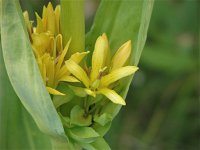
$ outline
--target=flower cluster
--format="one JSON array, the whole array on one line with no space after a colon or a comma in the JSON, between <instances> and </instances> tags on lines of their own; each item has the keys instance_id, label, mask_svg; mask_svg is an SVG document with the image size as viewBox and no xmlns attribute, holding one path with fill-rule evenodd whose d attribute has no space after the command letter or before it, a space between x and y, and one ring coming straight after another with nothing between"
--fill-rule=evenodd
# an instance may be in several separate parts
<instances>
[{"instance_id":1,"label":"flower cluster","mask_svg":"<svg viewBox=\"0 0 200 150\"><path fill-rule=\"evenodd\" d=\"M84 69L79 65L77 63L70 59L66 61L65 62L66 66L70 73L83 83L84 87L83 89L87 94L91 96L96 97L96 94L101 94L105 96L114 103L118 104L125 105L125 102L121 96L119 95L112 89L114 84L119 80L136 72L138 68L135 66L125 66L125 65L128 61L131 51L131 41L129 41L124 44L120 47L112 58L111 61L109 55L110 55L110 51L107 37L105 33L103 35L98 37L96 41L95 46L92 57L92 66L90 67L85 67L85 69Z\"/></svg>"},{"instance_id":2,"label":"flower cluster","mask_svg":"<svg viewBox=\"0 0 200 150\"><path fill-rule=\"evenodd\" d=\"M64 94L56 90L56 88L61 81L70 82L79 82L75 77L71 76L69 72L63 62L64 62L71 40L68 41L68 42L63 49L63 38L61 33L60 24L60 6L58 5L54 10L52 5L50 2L46 8L44 5L43 9L42 18L36 13L37 22L37 26L33 28L33 22L29 20L29 16L27 10L24 14L25 22L27 27L29 36L32 46L33 51L39 67L41 74L41 75L49 93L55 95L64 95ZM88 52L85 52L81 53L77 52L70 57L70 61L71 60L75 61L78 64L84 57Z\"/></svg>"}]
</instances>

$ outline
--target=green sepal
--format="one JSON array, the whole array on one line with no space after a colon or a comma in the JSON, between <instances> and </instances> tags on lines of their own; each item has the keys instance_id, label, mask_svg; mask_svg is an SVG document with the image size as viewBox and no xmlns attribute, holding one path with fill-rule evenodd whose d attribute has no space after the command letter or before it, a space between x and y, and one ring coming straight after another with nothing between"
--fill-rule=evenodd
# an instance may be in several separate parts
<instances>
[{"instance_id":1,"label":"green sepal","mask_svg":"<svg viewBox=\"0 0 200 150\"><path fill-rule=\"evenodd\" d=\"M85 88L80 87L76 87L76 86L69 85L69 88L73 91L76 96L81 97L86 97L87 95L87 94L84 89Z\"/></svg>"},{"instance_id":2,"label":"green sepal","mask_svg":"<svg viewBox=\"0 0 200 150\"><path fill-rule=\"evenodd\" d=\"M113 122L109 122L103 126L98 123L93 123L92 128L102 137L107 133L111 126L111 123Z\"/></svg>"},{"instance_id":3,"label":"green sepal","mask_svg":"<svg viewBox=\"0 0 200 150\"><path fill-rule=\"evenodd\" d=\"M103 114L99 116L100 115L95 115L94 117L94 121L98 123L103 126L105 126L105 124L106 124L112 120L112 116L106 113Z\"/></svg>"},{"instance_id":4,"label":"green sepal","mask_svg":"<svg viewBox=\"0 0 200 150\"><path fill-rule=\"evenodd\" d=\"M73 107L71 111L70 118L70 120L71 124L79 126L90 126L92 122L92 116L90 115L86 115L85 110L80 107L80 106L77 105Z\"/></svg>"},{"instance_id":5,"label":"green sepal","mask_svg":"<svg viewBox=\"0 0 200 150\"><path fill-rule=\"evenodd\" d=\"M73 128L67 129L67 132L70 137L74 140L81 143L89 143L93 142L100 136L93 128L89 127L75 127Z\"/></svg>"},{"instance_id":6,"label":"green sepal","mask_svg":"<svg viewBox=\"0 0 200 150\"><path fill-rule=\"evenodd\" d=\"M80 143L80 145L84 148L88 150L111 150L111 149L107 143L103 138L99 138L93 142L89 144L84 143Z\"/></svg>"}]
</instances>

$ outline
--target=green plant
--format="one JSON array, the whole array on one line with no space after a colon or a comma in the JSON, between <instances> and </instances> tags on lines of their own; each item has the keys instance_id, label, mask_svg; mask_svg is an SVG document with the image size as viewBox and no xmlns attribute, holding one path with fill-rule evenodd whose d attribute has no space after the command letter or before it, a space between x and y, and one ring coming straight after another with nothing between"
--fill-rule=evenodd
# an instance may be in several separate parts
<instances>
[{"instance_id":1,"label":"green plant","mask_svg":"<svg viewBox=\"0 0 200 150\"><path fill-rule=\"evenodd\" d=\"M86 55L87 52L80 53L85 49L89 50L91 55L87 56L87 64L92 66L91 77L92 83L89 87L86 78L82 78L83 72L77 64L74 65L72 61L66 61L67 70L72 74L70 82L78 79L83 82L86 88L80 87L75 83L70 84L66 83L59 84L50 82L50 76L43 76L39 75L45 71L40 68L39 57L33 55L36 53L35 49L40 49L41 44L38 47L38 41L41 42L44 38L40 38L40 35L32 36L30 25L28 19L24 21L21 9L17 0L1 0L1 71L0 82L1 80L0 106L1 124L0 129L1 133L0 144L3 149L25 148L34 149L50 149L51 147L55 149L78 149L82 148L89 149L110 149L103 137L108 130L114 118L121 108L121 104L126 104L123 100L126 96L132 77L126 78L118 82L117 85L112 87L112 92L108 89L99 89L96 93L96 88L100 86L98 82L99 78L96 69L103 74L106 68L103 68L104 61L105 54L111 50L110 54L112 57L117 48L126 41L131 40L135 43L133 47L133 51L128 62L130 47L130 42L122 46L120 51L113 58L114 63L110 68L111 71L117 63L115 60L124 48L127 55L124 59L124 63L120 64L116 67L122 67L127 63L130 65L137 65L146 40L147 31L153 6L153 0L133 1L110 1L102 0L91 29L85 38L84 27L85 29L83 7L84 1L69 1L61 0L61 30L55 30L53 23L51 21L48 29L54 34L63 33L63 45L67 44L66 51L69 47L69 55L63 54L67 58L79 50L78 56ZM131 67L121 70L110 75L103 86L107 87L110 80L116 81L125 76L132 74L136 71L137 67ZM50 37L50 42L53 45L51 51L56 46L54 38ZM108 42L106 35L98 36L105 32L108 36L110 47L109 49L107 42ZM48 77L47 86L47 90L44 83ZM56 59L56 52L52 51L52 54ZM103 59L95 62L98 56ZM46 42L49 35L45 36L44 43ZM107 97L98 96L99 92ZM65 66L63 59L59 62ZM100 42L97 41L94 47L97 36ZM94 110L102 112L95 114ZM106 51L101 53L98 49ZM58 42L60 36L56 36ZM128 74L122 74L125 70ZM103 102L97 105L98 101ZM126 30L121 30L126 26ZM48 145L52 141L52 146ZM72 38L71 42L66 43ZM93 97L86 96L91 94ZM9 113L13 112L16 116ZM69 75L67 80L69 83ZM66 79L58 81L66 81ZM2 85L6 85L5 89ZM115 90L118 94L114 93Z\"/></svg>"}]
</instances>

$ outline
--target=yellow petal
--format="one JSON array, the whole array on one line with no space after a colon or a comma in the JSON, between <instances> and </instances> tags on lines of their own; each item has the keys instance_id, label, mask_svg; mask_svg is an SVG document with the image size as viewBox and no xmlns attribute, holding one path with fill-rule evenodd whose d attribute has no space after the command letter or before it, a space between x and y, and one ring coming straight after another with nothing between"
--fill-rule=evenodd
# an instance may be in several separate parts
<instances>
[{"instance_id":1,"label":"yellow petal","mask_svg":"<svg viewBox=\"0 0 200 150\"><path fill-rule=\"evenodd\" d=\"M47 83L49 83L46 85L50 86L54 86L54 79L55 71L54 62L52 58L49 58L49 60L47 66L46 65L47 71L47 75L48 79Z\"/></svg>"},{"instance_id":2,"label":"yellow petal","mask_svg":"<svg viewBox=\"0 0 200 150\"><path fill-rule=\"evenodd\" d=\"M47 8L44 6L43 6L42 19L44 30L47 31Z\"/></svg>"},{"instance_id":3,"label":"yellow petal","mask_svg":"<svg viewBox=\"0 0 200 150\"><path fill-rule=\"evenodd\" d=\"M87 87L89 87L89 79L85 71L76 63L72 60L69 60L65 62L66 66L70 73L74 75L76 78L83 82L83 84Z\"/></svg>"},{"instance_id":4,"label":"yellow petal","mask_svg":"<svg viewBox=\"0 0 200 150\"><path fill-rule=\"evenodd\" d=\"M61 52L63 49L62 36L63 35L59 34L56 36L56 48L58 52Z\"/></svg>"},{"instance_id":5,"label":"yellow petal","mask_svg":"<svg viewBox=\"0 0 200 150\"><path fill-rule=\"evenodd\" d=\"M32 41L33 39L32 45L37 49L43 53L48 49L50 42L50 38L48 34L46 33L41 33L39 34L36 33L32 34Z\"/></svg>"},{"instance_id":6,"label":"yellow petal","mask_svg":"<svg viewBox=\"0 0 200 150\"><path fill-rule=\"evenodd\" d=\"M81 82L79 80L72 76L66 75L67 76L63 76L59 81L73 82Z\"/></svg>"},{"instance_id":7,"label":"yellow petal","mask_svg":"<svg viewBox=\"0 0 200 150\"><path fill-rule=\"evenodd\" d=\"M106 48L105 50L104 61L105 64L103 65L109 67L110 65L110 58L111 60L110 55L111 55L110 52L109 44L107 36L104 32L102 35L102 36L106 42L107 47Z\"/></svg>"},{"instance_id":8,"label":"yellow petal","mask_svg":"<svg viewBox=\"0 0 200 150\"><path fill-rule=\"evenodd\" d=\"M120 47L115 54L112 59L111 65L112 69L110 70L114 70L123 66L124 66L124 65L127 61L130 56L131 52L131 41L129 40Z\"/></svg>"},{"instance_id":9,"label":"yellow petal","mask_svg":"<svg viewBox=\"0 0 200 150\"><path fill-rule=\"evenodd\" d=\"M57 5L55 9L55 13L56 27L56 34L60 33L60 5Z\"/></svg>"},{"instance_id":10,"label":"yellow petal","mask_svg":"<svg viewBox=\"0 0 200 150\"><path fill-rule=\"evenodd\" d=\"M50 1L47 7L47 30L51 32L53 34L55 34L56 25L55 22L56 24L54 9L53 11L53 7L51 3Z\"/></svg>"},{"instance_id":11,"label":"yellow petal","mask_svg":"<svg viewBox=\"0 0 200 150\"><path fill-rule=\"evenodd\" d=\"M95 47L92 57L92 68L90 78L92 82L97 79L97 78L99 75L99 73L100 69L104 67L103 64L104 66L105 60L105 52L108 46L107 47L107 42L105 38L101 36L99 37L98 37L97 41L96 39Z\"/></svg>"},{"instance_id":12,"label":"yellow petal","mask_svg":"<svg viewBox=\"0 0 200 150\"><path fill-rule=\"evenodd\" d=\"M126 105L126 104L123 98L119 95L113 90L107 88L103 88L99 90L98 89L98 93L101 93L102 94L112 101L113 103L122 105Z\"/></svg>"},{"instance_id":13,"label":"yellow petal","mask_svg":"<svg viewBox=\"0 0 200 150\"><path fill-rule=\"evenodd\" d=\"M55 60L56 56L56 42L54 37L50 37L49 51L49 52L51 55L51 57L52 55Z\"/></svg>"},{"instance_id":14,"label":"yellow petal","mask_svg":"<svg viewBox=\"0 0 200 150\"><path fill-rule=\"evenodd\" d=\"M86 88L84 89L87 94L91 96L96 97L96 93L89 89Z\"/></svg>"},{"instance_id":15,"label":"yellow petal","mask_svg":"<svg viewBox=\"0 0 200 150\"><path fill-rule=\"evenodd\" d=\"M60 70L59 69L56 73L56 79L59 80L60 80L63 76L68 75L70 74L66 66L67 65L63 65Z\"/></svg>"},{"instance_id":16,"label":"yellow petal","mask_svg":"<svg viewBox=\"0 0 200 150\"><path fill-rule=\"evenodd\" d=\"M56 70L57 72L60 68L62 64L68 50L71 40L71 38L66 45L64 49L59 57L58 62L56 66Z\"/></svg>"},{"instance_id":17,"label":"yellow petal","mask_svg":"<svg viewBox=\"0 0 200 150\"><path fill-rule=\"evenodd\" d=\"M61 96L65 95L65 94L58 91L50 87L46 87L49 93L53 95L63 95Z\"/></svg>"},{"instance_id":18,"label":"yellow petal","mask_svg":"<svg viewBox=\"0 0 200 150\"><path fill-rule=\"evenodd\" d=\"M44 28L42 20L38 14L36 13L37 24L36 31L38 33L44 32L45 31Z\"/></svg>"},{"instance_id":19,"label":"yellow petal","mask_svg":"<svg viewBox=\"0 0 200 150\"><path fill-rule=\"evenodd\" d=\"M110 84L120 79L130 75L134 73L138 70L138 67L134 66L124 66L126 67L122 67L111 72L107 75L103 76L101 79L101 86L106 87Z\"/></svg>"},{"instance_id":20,"label":"yellow petal","mask_svg":"<svg viewBox=\"0 0 200 150\"><path fill-rule=\"evenodd\" d=\"M77 63L77 64L90 52L88 51L86 52L80 52L82 53L78 52L77 52L70 57L70 59Z\"/></svg>"},{"instance_id":21,"label":"yellow petal","mask_svg":"<svg viewBox=\"0 0 200 150\"><path fill-rule=\"evenodd\" d=\"M38 57L37 61L41 75L44 83L46 86L46 68L45 64L43 64L41 59L39 58Z\"/></svg>"}]
</instances>

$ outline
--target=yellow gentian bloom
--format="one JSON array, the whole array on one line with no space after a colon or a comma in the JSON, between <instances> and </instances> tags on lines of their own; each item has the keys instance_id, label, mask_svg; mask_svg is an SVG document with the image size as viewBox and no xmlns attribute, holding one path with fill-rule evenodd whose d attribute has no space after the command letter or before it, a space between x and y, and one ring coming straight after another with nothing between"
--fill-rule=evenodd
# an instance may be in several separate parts
<instances>
[{"instance_id":1,"label":"yellow gentian bloom","mask_svg":"<svg viewBox=\"0 0 200 150\"><path fill-rule=\"evenodd\" d=\"M65 57L67 53L71 41L70 39L64 48L63 47L63 40L62 36L60 32L60 5L56 6L55 10L54 10L52 5L50 2L47 7L43 7L42 19L36 12L37 26L35 27L32 26L32 22L29 19L29 17L28 12L24 12L24 15L25 21L29 35L32 46L42 77L45 84L49 93L55 95L64 95L64 94L56 90L56 86L57 87L59 82L63 81L68 82L80 82L73 76L71 76L69 71L68 71L66 66L64 65ZM70 57L70 60L72 60L78 64L84 57L89 52L83 52L81 53L77 52Z\"/></svg>"},{"instance_id":2,"label":"yellow gentian bloom","mask_svg":"<svg viewBox=\"0 0 200 150\"><path fill-rule=\"evenodd\" d=\"M72 75L73 75L81 82L82 82L85 87L84 90L87 94L93 96L94 98L97 94L101 94L105 96L109 99L114 103L124 105L126 104L124 99L113 90L111 85L120 79L135 73L138 69L138 67L134 66L125 66L130 56L131 52L131 41L129 41L123 44L117 51L113 57L111 61L111 64L108 64L107 55L109 55L109 46L106 34L102 34L104 35L98 37L96 41L94 51L92 57L92 64L91 69L89 72L85 70L73 60L71 59L65 61L66 67Z\"/></svg>"}]
</instances>

